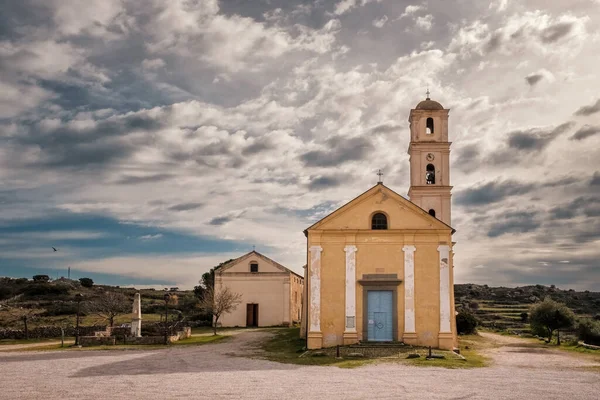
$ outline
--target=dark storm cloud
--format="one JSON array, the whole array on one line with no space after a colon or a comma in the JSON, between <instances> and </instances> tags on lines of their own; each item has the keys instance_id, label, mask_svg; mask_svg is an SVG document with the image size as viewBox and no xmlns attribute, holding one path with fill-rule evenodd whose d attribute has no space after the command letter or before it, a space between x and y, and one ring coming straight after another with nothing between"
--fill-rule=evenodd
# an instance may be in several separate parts
<instances>
[{"instance_id":1,"label":"dark storm cloud","mask_svg":"<svg viewBox=\"0 0 600 400\"><path fill-rule=\"evenodd\" d=\"M530 86L534 86L535 85L540 81L542 80L544 76L540 74L532 74L525 77L525 79Z\"/></svg>"},{"instance_id":2,"label":"dark storm cloud","mask_svg":"<svg viewBox=\"0 0 600 400\"><path fill-rule=\"evenodd\" d=\"M153 174L155 175L143 176L137 176L125 175L115 182L116 184L129 185L133 185L137 184L158 182L170 179L175 176L171 174Z\"/></svg>"},{"instance_id":3,"label":"dark storm cloud","mask_svg":"<svg viewBox=\"0 0 600 400\"><path fill-rule=\"evenodd\" d=\"M584 106L577 110L574 114L574 115L579 116L587 116L600 112L600 99L598 99L595 104L587 106Z\"/></svg>"},{"instance_id":4,"label":"dark storm cloud","mask_svg":"<svg viewBox=\"0 0 600 400\"><path fill-rule=\"evenodd\" d=\"M28 0L22 0L20 1L2 1L0 5L0 39L14 39L23 37L27 35L31 29L50 28L52 25L51 13L52 15L51 5L40 2Z\"/></svg>"},{"instance_id":5,"label":"dark storm cloud","mask_svg":"<svg viewBox=\"0 0 600 400\"><path fill-rule=\"evenodd\" d=\"M540 38L542 42L547 43L552 43L557 41L571 32L573 28L574 24L569 22L562 22L551 26L547 28L540 32Z\"/></svg>"},{"instance_id":6,"label":"dark storm cloud","mask_svg":"<svg viewBox=\"0 0 600 400\"><path fill-rule=\"evenodd\" d=\"M175 211L186 211L198 209L203 207L205 203L181 203L169 207L168 210Z\"/></svg>"},{"instance_id":7,"label":"dark storm cloud","mask_svg":"<svg viewBox=\"0 0 600 400\"><path fill-rule=\"evenodd\" d=\"M600 133L600 126L595 126L585 125L582 127L573 134L570 138L570 140L582 140L594 135Z\"/></svg>"},{"instance_id":8,"label":"dark storm cloud","mask_svg":"<svg viewBox=\"0 0 600 400\"><path fill-rule=\"evenodd\" d=\"M209 223L211 225L218 226L223 225L233 220L233 218L225 216L221 216L223 217L216 217L210 220Z\"/></svg>"},{"instance_id":9,"label":"dark storm cloud","mask_svg":"<svg viewBox=\"0 0 600 400\"><path fill-rule=\"evenodd\" d=\"M478 187L466 189L457 193L456 198L456 204L463 206L478 206L490 204L498 202L508 197L512 196L525 194L531 192L536 186L532 184L526 184L510 180L501 182L497 181L478 186Z\"/></svg>"},{"instance_id":10,"label":"dark storm cloud","mask_svg":"<svg viewBox=\"0 0 600 400\"><path fill-rule=\"evenodd\" d=\"M35 167L72 167L105 164L129 157L136 149L138 145L148 143L152 140L150 136L130 140L127 136L134 131L145 131L150 133L159 129L163 126L160 121L141 115L131 115L123 118L100 121L93 127L77 129L64 125L56 129L42 133L35 124L26 128L26 133L10 139L15 146L38 148L42 151L39 159L30 164Z\"/></svg>"},{"instance_id":11,"label":"dark storm cloud","mask_svg":"<svg viewBox=\"0 0 600 400\"><path fill-rule=\"evenodd\" d=\"M533 231L540 227L541 223L536 220L537 212L520 211L516 212L510 212L502 215L499 221L492 224L491 225L487 233L487 237L497 237L509 233L524 233Z\"/></svg>"},{"instance_id":12,"label":"dark storm cloud","mask_svg":"<svg viewBox=\"0 0 600 400\"><path fill-rule=\"evenodd\" d=\"M600 186L600 172L595 172L590 182L590 186L594 187L596 186Z\"/></svg>"},{"instance_id":13,"label":"dark storm cloud","mask_svg":"<svg viewBox=\"0 0 600 400\"><path fill-rule=\"evenodd\" d=\"M368 156L373 149L373 146L370 141L364 138L360 137L350 139L346 139L342 137L336 137L327 141L325 146L329 150L317 150L308 152L299 157L304 162L305 166L312 167L326 167L337 166L347 162L361 160Z\"/></svg>"},{"instance_id":14,"label":"dark storm cloud","mask_svg":"<svg viewBox=\"0 0 600 400\"><path fill-rule=\"evenodd\" d=\"M486 163L496 165L519 164L526 155L537 156L542 155L541 151L559 136L573 127L575 123L571 121L562 124L551 129L545 129L535 128L526 130L516 131L509 133L506 147L497 150L490 154L486 159Z\"/></svg>"},{"instance_id":15,"label":"dark storm cloud","mask_svg":"<svg viewBox=\"0 0 600 400\"><path fill-rule=\"evenodd\" d=\"M550 210L550 215L552 219L571 219L575 217L576 215L576 210L573 209L568 207L555 207Z\"/></svg>"},{"instance_id":16,"label":"dark storm cloud","mask_svg":"<svg viewBox=\"0 0 600 400\"><path fill-rule=\"evenodd\" d=\"M372 134L386 134L396 132L402 128L398 125L386 124L381 124L371 129L370 132Z\"/></svg>"},{"instance_id":17,"label":"dark storm cloud","mask_svg":"<svg viewBox=\"0 0 600 400\"><path fill-rule=\"evenodd\" d=\"M270 141L266 140L257 140L257 141L243 149L242 152L243 155L251 155L263 152L263 151L272 149L275 147L274 146Z\"/></svg>"},{"instance_id":18,"label":"dark storm cloud","mask_svg":"<svg viewBox=\"0 0 600 400\"><path fill-rule=\"evenodd\" d=\"M488 52L492 52L499 48L502 44L503 38L502 34L498 32L495 32L491 37L486 46L487 53Z\"/></svg>"},{"instance_id":19,"label":"dark storm cloud","mask_svg":"<svg viewBox=\"0 0 600 400\"><path fill-rule=\"evenodd\" d=\"M579 216L592 217L596 217L600 216L600 199L596 196L587 195L578 197L571 201L557 207L551 208L550 213L551 217L558 219L571 219ZM570 229L574 227L569 227Z\"/></svg>"},{"instance_id":20,"label":"dark storm cloud","mask_svg":"<svg viewBox=\"0 0 600 400\"><path fill-rule=\"evenodd\" d=\"M475 144L467 145L461 148L457 152L457 156L456 161L452 163L466 173L467 173L475 169L478 164L480 160L480 154L481 152L479 146Z\"/></svg>"},{"instance_id":21,"label":"dark storm cloud","mask_svg":"<svg viewBox=\"0 0 600 400\"><path fill-rule=\"evenodd\" d=\"M509 148L528 151L535 151L540 150L547 146L552 140L572 127L575 123L571 122L567 122L549 131L547 130L532 129L525 131L516 131L510 134L508 141Z\"/></svg>"},{"instance_id":22,"label":"dark storm cloud","mask_svg":"<svg viewBox=\"0 0 600 400\"><path fill-rule=\"evenodd\" d=\"M347 178L338 176L321 176L312 179L310 183L308 184L308 188L311 190L317 191L335 187L339 186L345 182Z\"/></svg>"}]
</instances>

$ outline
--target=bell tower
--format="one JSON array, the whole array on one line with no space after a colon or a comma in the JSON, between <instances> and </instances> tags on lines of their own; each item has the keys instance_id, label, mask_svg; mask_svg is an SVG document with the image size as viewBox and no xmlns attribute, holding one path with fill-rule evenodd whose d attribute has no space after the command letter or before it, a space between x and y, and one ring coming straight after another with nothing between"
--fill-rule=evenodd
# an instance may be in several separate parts
<instances>
[{"instance_id":1,"label":"bell tower","mask_svg":"<svg viewBox=\"0 0 600 400\"><path fill-rule=\"evenodd\" d=\"M427 98L419 103L415 109L411 109L409 118L411 139L408 151L410 158L410 176L411 184L408 194L410 200L420 207L448 225L451 225L451 192L449 168L449 158L451 142L448 141L448 123L449 109L445 109L441 104L429 98L429 91L427 91Z\"/></svg>"}]
</instances>

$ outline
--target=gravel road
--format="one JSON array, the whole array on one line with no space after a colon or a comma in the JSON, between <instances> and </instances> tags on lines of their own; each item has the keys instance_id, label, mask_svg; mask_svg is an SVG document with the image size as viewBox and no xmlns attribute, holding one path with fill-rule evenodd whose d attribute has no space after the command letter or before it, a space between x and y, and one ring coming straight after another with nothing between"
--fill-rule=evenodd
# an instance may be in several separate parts
<instances>
[{"instance_id":1,"label":"gravel road","mask_svg":"<svg viewBox=\"0 0 600 400\"><path fill-rule=\"evenodd\" d=\"M491 367L467 370L451 370L439 368L421 368L390 363L383 363L355 369L287 365L261 360L231 356L252 350L254 345L270 334L262 331L247 331L234 335L233 339L222 343L195 347L174 347L163 350L141 351L85 351L6 353L0 354L0 399L92 399L96 398L123 399L322 399L526 399L600 399L600 370L597 363L562 352L529 347L521 341L501 342L505 346L488 351L495 361ZM595 370L585 368L596 365Z\"/></svg>"}]
</instances>

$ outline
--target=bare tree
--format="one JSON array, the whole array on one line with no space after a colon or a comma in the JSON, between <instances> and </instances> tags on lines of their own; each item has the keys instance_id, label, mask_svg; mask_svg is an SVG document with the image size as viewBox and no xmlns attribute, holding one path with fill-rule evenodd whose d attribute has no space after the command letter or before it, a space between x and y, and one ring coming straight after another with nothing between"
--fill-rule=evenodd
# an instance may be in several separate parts
<instances>
[{"instance_id":1,"label":"bare tree","mask_svg":"<svg viewBox=\"0 0 600 400\"><path fill-rule=\"evenodd\" d=\"M206 288L202 298L199 303L198 307L213 316L213 332L215 336L217 333L217 326L219 319L223 314L227 314L233 312L241 302L242 296L241 294L232 292L227 286L223 287L219 290L215 290L214 286Z\"/></svg>"},{"instance_id":2,"label":"bare tree","mask_svg":"<svg viewBox=\"0 0 600 400\"><path fill-rule=\"evenodd\" d=\"M34 308L28 308L12 306L8 306L7 310L9 314L14 318L19 320L23 323L24 329L25 339L29 339L29 335L28 324L29 321L45 311L44 309Z\"/></svg>"},{"instance_id":3,"label":"bare tree","mask_svg":"<svg viewBox=\"0 0 600 400\"><path fill-rule=\"evenodd\" d=\"M121 293L108 291L87 303L85 310L89 313L94 314L109 322L111 328L114 324L114 318L119 315L125 314L131 312L132 308L132 303L126 296Z\"/></svg>"}]
</instances>

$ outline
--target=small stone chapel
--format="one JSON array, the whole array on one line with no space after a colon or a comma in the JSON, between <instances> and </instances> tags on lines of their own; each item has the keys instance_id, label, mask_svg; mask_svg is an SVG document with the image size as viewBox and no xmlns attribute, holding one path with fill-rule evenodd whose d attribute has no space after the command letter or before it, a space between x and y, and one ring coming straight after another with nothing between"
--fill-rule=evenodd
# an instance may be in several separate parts
<instances>
[{"instance_id":1,"label":"small stone chapel","mask_svg":"<svg viewBox=\"0 0 600 400\"><path fill-rule=\"evenodd\" d=\"M410 111L410 186L407 199L385 186L381 181L376 185L308 228L304 232L307 239L307 264L305 272L305 296L307 300L304 312L302 336L306 337L308 349L312 349L363 342L396 342L445 349L458 347L455 322L452 235L455 231L451 226L451 190L449 172L448 110L439 103L430 99L428 94L427 98Z\"/></svg>"}]
</instances>

